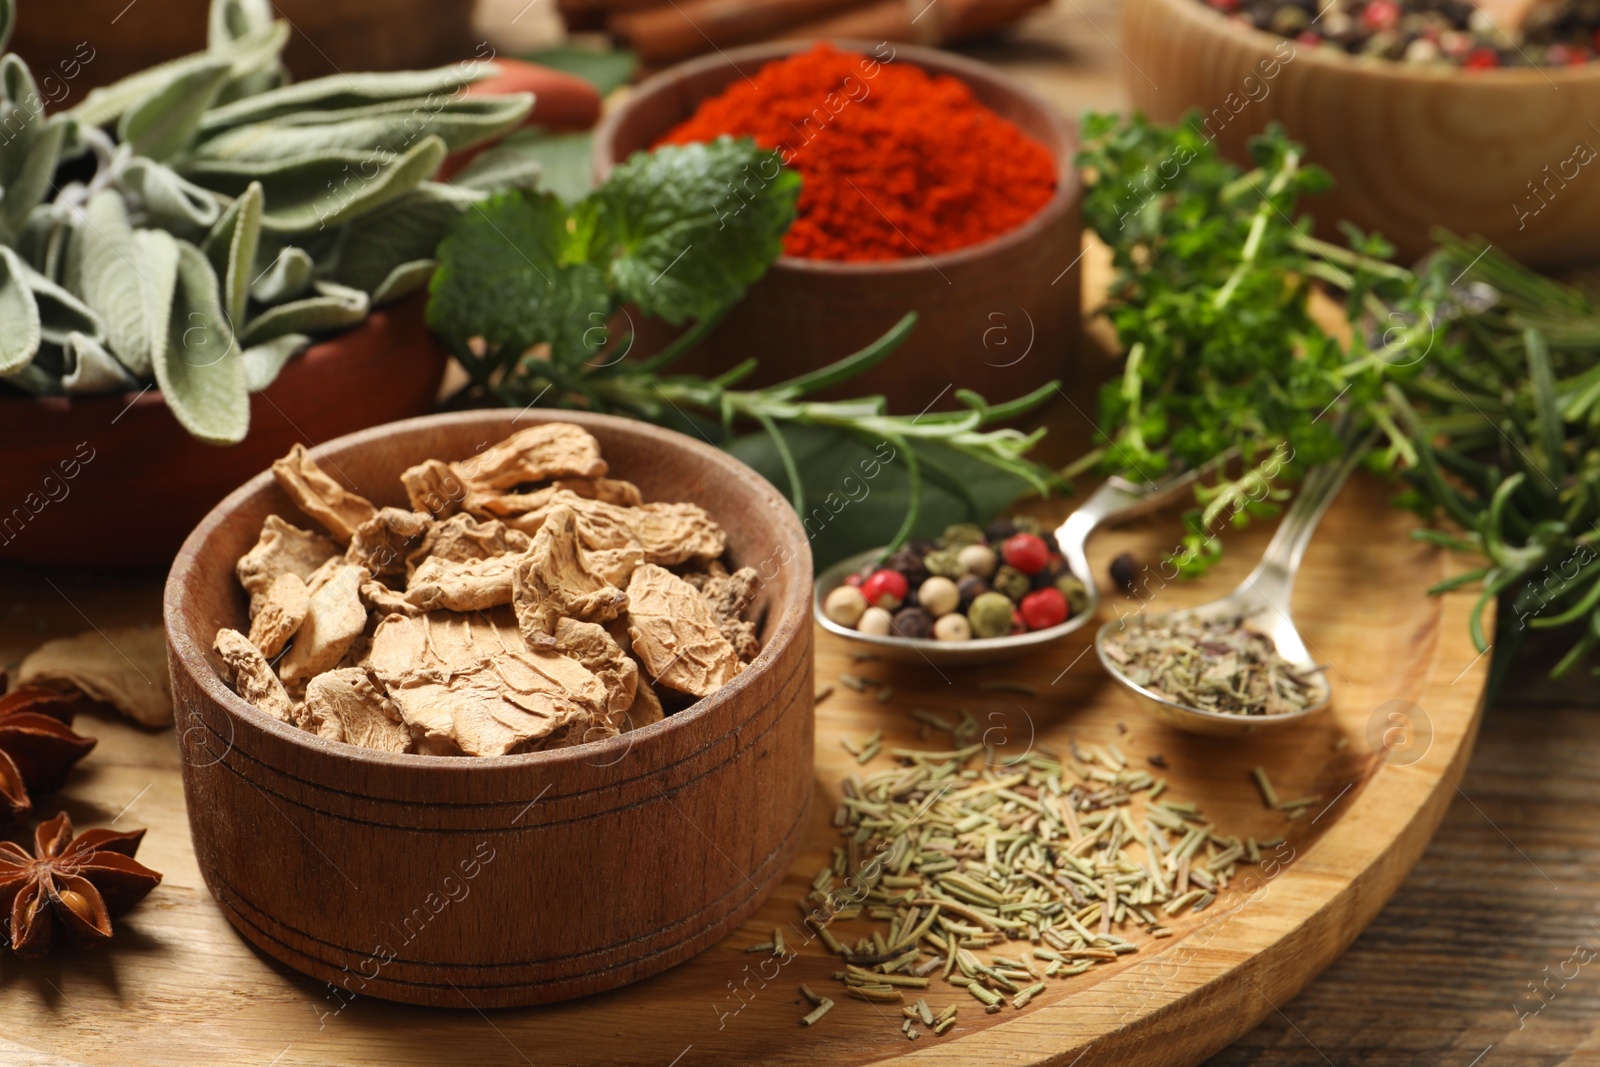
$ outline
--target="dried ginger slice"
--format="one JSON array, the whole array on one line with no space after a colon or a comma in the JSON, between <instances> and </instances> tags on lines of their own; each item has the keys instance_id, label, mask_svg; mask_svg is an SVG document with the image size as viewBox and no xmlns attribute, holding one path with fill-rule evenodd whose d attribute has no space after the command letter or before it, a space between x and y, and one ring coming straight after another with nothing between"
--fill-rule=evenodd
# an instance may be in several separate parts
<instances>
[{"instance_id":1,"label":"dried ginger slice","mask_svg":"<svg viewBox=\"0 0 1600 1067\"><path fill-rule=\"evenodd\" d=\"M111 705L141 725L152 728L167 726L174 721L165 635L161 628L124 627L90 631L46 642L24 658L17 671L14 688L31 685L78 690L91 699Z\"/></svg>"},{"instance_id":2,"label":"dried ginger slice","mask_svg":"<svg viewBox=\"0 0 1600 1067\"><path fill-rule=\"evenodd\" d=\"M419 546L406 560L408 573L413 573L421 563L430 558L456 562L463 562L525 552L530 543L529 535L510 529L497 520L480 520L468 514L458 514L432 526Z\"/></svg>"},{"instance_id":3,"label":"dried ginger slice","mask_svg":"<svg viewBox=\"0 0 1600 1067\"><path fill-rule=\"evenodd\" d=\"M515 558L513 602L523 637L530 646L537 646L554 634L557 620L564 617L590 622L610 621L628 606L627 594L590 570L575 527L575 515L570 508L555 508L525 554Z\"/></svg>"},{"instance_id":4,"label":"dried ginger slice","mask_svg":"<svg viewBox=\"0 0 1600 1067\"><path fill-rule=\"evenodd\" d=\"M233 629L223 628L217 634L213 644L224 665L223 675L240 697L264 713L285 722L293 722L293 706L285 689L258 648L243 635Z\"/></svg>"},{"instance_id":5,"label":"dried ginger slice","mask_svg":"<svg viewBox=\"0 0 1600 1067\"><path fill-rule=\"evenodd\" d=\"M702 508L690 503L650 503L635 507L624 507L584 498L565 489L552 494L548 508L505 520L507 526L535 535L550 515L559 507L569 507L576 513L578 532L586 550L607 550L639 545L645 562L666 566L716 559L726 551L726 534Z\"/></svg>"},{"instance_id":6,"label":"dried ginger slice","mask_svg":"<svg viewBox=\"0 0 1600 1067\"><path fill-rule=\"evenodd\" d=\"M345 668L326 672L313 679L308 685L302 714L310 729L322 736L371 749L392 752L408 752L411 748L411 734L403 723L398 708L373 682L367 671L357 668Z\"/></svg>"},{"instance_id":7,"label":"dried ginger slice","mask_svg":"<svg viewBox=\"0 0 1600 1067\"><path fill-rule=\"evenodd\" d=\"M269 659L278 655L301 626L309 609L310 594L304 579L292 572L283 572L259 599L250 627L249 640Z\"/></svg>"},{"instance_id":8,"label":"dried ginger slice","mask_svg":"<svg viewBox=\"0 0 1600 1067\"><path fill-rule=\"evenodd\" d=\"M365 627L368 613L360 598L360 587L369 576L363 568L340 562L333 568L323 584L312 593L306 616L289 650L280 662L280 675L285 686L291 691L301 690L317 675L336 666Z\"/></svg>"},{"instance_id":9,"label":"dried ginger slice","mask_svg":"<svg viewBox=\"0 0 1600 1067\"><path fill-rule=\"evenodd\" d=\"M648 681L641 678L637 686L635 699L625 715L624 732L638 729L660 721L665 718L664 708L658 695Z\"/></svg>"},{"instance_id":10,"label":"dried ginger slice","mask_svg":"<svg viewBox=\"0 0 1600 1067\"><path fill-rule=\"evenodd\" d=\"M754 623L743 618L743 614L753 601L759 582L757 572L751 567L742 568L730 575L718 563L704 576L688 576L687 580L698 588L701 596L717 619L721 631L733 646L742 661L748 662L759 653L760 647Z\"/></svg>"},{"instance_id":11,"label":"dried ginger slice","mask_svg":"<svg viewBox=\"0 0 1600 1067\"><path fill-rule=\"evenodd\" d=\"M429 514L437 519L444 519L455 515L468 490L449 463L436 459L429 459L404 471L400 478L413 511Z\"/></svg>"},{"instance_id":12,"label":"dried ginger slice","mask_svg":"<svg viewBox=\"0 0 1600 1067\"><path fill-rule=\"evenodd\" d=\"M387 575L396 576L406 573L406 559L419 547L432 525L432 518L428 514L385 506L355 531L345 555L346 561L365 568L373 577Z\"/></svg>"},{"instance_id":13,"label":"dried ginger slice","mask_svg":"<svg viewBox=\"0 0 1600 1067\"><path fill-rule=\"evenodd\" d=\"M600 625L563 617L556 622L555 637L555 650L581 664L601 681L607 691L606 714L603 724L610 731L599 736L612 736L619 732L629 709L635 702L640 681L638 665ZM600 739L592 735L589 740Z\"/></svg>"},{"instance_id":14,"label":"dried ginger slice","mask_svg":"<svg viewBox=\"0 0 1600 1067\"><path fill-rule=\"evenodd\" d=\"M479 611L513 602L513 573L522 556L508 555L459 562L432 556L422 562L410 579L404 599L414 607L422 611L447 610L462 612Z\"/></svg>"},{"instance_id":15,"label":"dried ginger slice","mask_svg":"<svg viewBox=\"0 0 1600 1067\"><path fill-rule=\"evenodd\" d=\"M581 427L566 423L546 423L520 431L469 459L452 464L451 469L472 489L506 490L518 485L541 482L557 478L599 478L606 474L608 468L595 438Z\"/></svg>"},{"instance_id":16,"label":"dried ginger slice","mask_svg":"<svg viewBox=\"0 0 1600 1067\"><path fill-rule=\"evenodd\" d=\"M307 582L326 561L339 555L339 546L326 536L298 528L275 515L267 515L256 545L236 563L236 573L242 586L252 595L251 617L259 610L258 596L267 592L280 575L291 572Z\"/></svg>"},{"instance_id":17,"label":"dried ginger slice","mask_svg":"<svg viewBox=\"0 0 1600 1067\"><path fill-rule=\"evenodd\" d=\"M743 667L732 644L723 635L710 608L692 585L661 567L647 563L635 570L629 584L629 629L632 650L651 678L670 688L699 697L707 696L732 680Z\"/></svg>"},{"instance_id":18,"label":"dried ginger slice","mask_svg":"<svg viewBox=\"0 0 1600 1067\"><path fill-rule=\"evenodd\" d=\"M632 507L643 505L642 493L636 485L628 481L605 478L591 479L557 479L548 486L523 493L479 493L470 495L464 505L468 510L486 515L501 517L517 517L532 512L546 512L560 492L568 492L580 497L618 506Z\"/></svg>"},{"instance_id":19,"label":"dried ginger slice","mask_svg":"<svg viewBox=\"0 0 1600 1067\"><path fill-rule=\"evenodd\" d=\"M605 715L606 691L600 680L577 661L548 649L526 649L507 620L438 612L415 618L392 616L380 623L374 642L371 667L417 740L417 751L435 754L498 755L539 749L572 725L587 728L591 720Z\"/></svg>"},{"instance_id":20,"label":"dried ginger slice","mask_svg":"<svg viewBox=\"0 0 1600 1067\"><path fill-rule=\"evenodd\" d=\"M287 455L272 464L272 471L279 485L303 512L320 523L341 544L348 545L358 528L377 515L377 509L365 498L346 489L323 471L311 457L303 445L295 444Z\"/></svg>"},{"instance_id":21,"label":"dried ginger slice","mask_svg":"<svg viewBox=\"0 0 1600 1067\"><path fill-rule=\"evenodd\" d=\"M404 592L398 591L373 578L362 583L360 590L361 601L371 610L381 616L392 614L413 615L423 614L423 610L408 601Z\"/></svg>"}]
</instances>

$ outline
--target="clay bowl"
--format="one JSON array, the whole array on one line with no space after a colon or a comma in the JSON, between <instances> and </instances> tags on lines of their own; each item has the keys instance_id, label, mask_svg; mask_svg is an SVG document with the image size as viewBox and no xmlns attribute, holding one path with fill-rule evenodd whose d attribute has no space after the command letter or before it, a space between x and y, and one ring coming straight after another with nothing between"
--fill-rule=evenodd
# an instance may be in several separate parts
<instances>
[{"instance_id":1,"label":"clay bowl","mask_svg":"<svg viewBox=\"0 0 1600 1067\"><path fill-rule=\"evenodd\" d=\"M944 52L896 43L893 62L908 63L968 82L978 99L1043 144L1055 155L1060 181L1056 197L1023 226L982 244L948 253L889 262L845 263L782 257L682 369L717 374L757 354L761 367L748 383L771 384L830 363L864 347L913 309L921 321L903 349L886 363L822 396L886 395L893 411L914 414L929 407L956 407L955 390L968 387L995 401L1018 396L1065 374L1077 342L1081 277L1076 262L1080 249L1079 188L1072 165L1075 136L1045 101L1017 82L986 65ZM646 149L744 73L753 74L765 63L811 47L812 41L788 41L730 50L677 65L644 82L596 128L594 164L601 179L635 151ZM640 323L641 352L660 346L666 334ZM838 40L837 47L873 56L878 42Z\"/></svg>"},{"instance_id":2,"label":"clay bowl","mask_svg":"<svg viewBox=\"0 0 1600 1067\"><path fill-rule=\"evenodd\" d=\"M692 501L706 508L728 531L732 564L755 566L764 579L751 617L759 620L762 653L731 684L673 717L615 739L558 751L479 759L386 754L324 740L259 713L223 684L209 649L217 628L245 625L247 605L232 568L269 513L306 523L266 472L254 477L206 515L179 552L167 582L164 608L189 820L200 870L228 920L260 950L332 986L334 1007L353 994L442 1007L502 1007L554 1001L613 988L669 968L722 938L756 909L783 876L802 838L812 786L813 633L810 616L811 561L805 535L788 501L736 459L682 435L610 416L493 411L428 416L345 436L312 451L326 470L381 505L405 503L396 477L404 468L429 457L462 458L534 422L558 418L580 423L596 435L613 470L639 484L647 499Z\"/></svg>"},{"instance_id":3,"label":"clay bowl","mask_svg":"<svg viewBox=\"0 0 1600 1067\"><path fill-rule=\"evenodd\" d=\"M375 424L422 414L433 409L448 356L423 323L424 298L416 297L372 314L360 327L315 345L288 363L272 386L252 396L250 432L243 442L223 449L197 441L175 420L157 389L123 394L67 397L0 396L0 433L6 456L0 475L0 560L38 565L120 569L166 566L190 529L215 502L298 443L313 444Z\"/></svg>"},{"instance_id":4,"label":"clay bowl","mask_svg":"<svg viewBox=\"0 0 1600 1067\"><path fill-rule=\"evenodd\" d=\"M1342 219L1396 242L1402 262L1416 259L1433 247L1428 231L1441 226L1463 236L1481 235L1502 251L1538 268L1569 265L1600 256L1600 179L1591 174L1600 137L1586 119L1600 111L1600 65L1551 69L1511 68L1478 72L1421 68L1304 45L1234 22L1197 0L1127 0L1123 26L1124 81L1135 107L1158 121L1174 122L1194 108L1227 157L1247 162L1247 140L1275 120L1307 147L1307 159L1330 170L1336 182L1332 192L1302 201L1325 237L1340 238L1335 224Z\"/></svg>"}]
</instances>

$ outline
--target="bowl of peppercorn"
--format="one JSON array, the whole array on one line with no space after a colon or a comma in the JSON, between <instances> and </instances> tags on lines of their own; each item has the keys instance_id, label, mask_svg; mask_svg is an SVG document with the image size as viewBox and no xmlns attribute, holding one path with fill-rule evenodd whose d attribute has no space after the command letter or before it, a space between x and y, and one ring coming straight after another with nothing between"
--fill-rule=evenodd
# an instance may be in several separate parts
<instances>
[{"instance_id":1,"label":"bowl of peppercorn","mask_svg":"<svg viewBox=\"0 0 1600 1067\"><path fill-rule=\"evenodd\" d=\"M937 50L898 43L841 40L781 42L728 50L672 67L642 83L596 127L593 162L600 179L637 151L728 136L752 138L803 177L796 220L785 238L784 253L725 320L680 366L700 374L718 374L759 353L761 363L746 384L774 384L856 352L878 338L911 310L920 316L904 355L872 368L823 398L879 393L901 414L958 406L963 387L993 398L1020 396L1066 374L1079 332L1081 228L1074 134L1051 106L1023 85L985 64ZM671 339L663 328L636 321L636 351L649 354ZM778 174L750 174L730 195L730 207Z\"/></svg>"},{"instance_id":2,"label":"bowl of peppercorn","mask_svg":"<svg viewBox=\"0 0 1600 1067\"><path fill-rule=\"evenodd\" d=\"M1188 121L1235 160L1249 165L1248 140L1275 120L1306 147L1306 159L1329 170L1335 187L1313 203L1319 234L1338 239L1341 221L1388 238L1404 260L1419 258L1432 248L1436 226L1463 236L1478 235L1515 258L1538 268L1558 268L1600 258L1600 181L1582 172L1600 156L1600 135L1589 121L1600 109L1600 3L1595 0L1484 0L1127 0L1122 27L1127 86L1134 105L1155 121Z\"/></svg>"},{"instance_id":3,"label":"bowl of peppercorn","mask_svg":"<svg viewBox=\"0 0 1600 1067\"><path fill-rule=\"evenodd\" d=\"M915 539L892 551L873 550L842 561L817 577L814 612L819 624L832 633L866 645L886 659L954 666L977 665L1020 655L1074 631L1090 620L1087 590L1053 546L1051 535L1030 518L999 519L985 527L965 523L948 527L938 539Z\"/></svg>"}]
</instances>

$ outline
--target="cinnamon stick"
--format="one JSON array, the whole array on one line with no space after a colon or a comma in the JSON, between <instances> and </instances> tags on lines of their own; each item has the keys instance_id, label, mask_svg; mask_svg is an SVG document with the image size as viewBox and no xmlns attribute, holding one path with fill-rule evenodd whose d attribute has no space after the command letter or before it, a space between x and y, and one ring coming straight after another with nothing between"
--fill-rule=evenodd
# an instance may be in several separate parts
<instances>
[{"instance_id":1,"label":"cinnamon stick","mask_svg":"<svg viewBox=\"0 0 1600 1067\"><path fill-rule=\"evenodd\" d=\"M667 6L667 0L557 0L557 8L569 32L578 32L604 29L608 17L618 13L639 11L651 8Z\"/></svg>"},{"instance_id":2,"label":"cinnamon stick","mask_svg":"<svg viewBox=\"0 0 1600 1067\"><path fill-rule=\"evenodd\" d=\"M634 50L643 63L658 64L673 62L712 50L770 38L775 35L789 36L788 28L813 22L861 5L861 0L680 0L669 6L633 12L619 11L608 19L607 26L621 42Z\"/></svg>"},{"instance_id":3,"label":"cinnamon stick","mask_svg":"<svg viewBox=\"0 0 1600 1067\"><path fill-rule=\"evenodd\" d=\"M859 10L789 28L782 36L800 38L850 37L871 40L884 40L938 46L989 33L1017 20L1034 8L1046 5L1050 0L877 0Z\"/></svg>"}]
</instances>

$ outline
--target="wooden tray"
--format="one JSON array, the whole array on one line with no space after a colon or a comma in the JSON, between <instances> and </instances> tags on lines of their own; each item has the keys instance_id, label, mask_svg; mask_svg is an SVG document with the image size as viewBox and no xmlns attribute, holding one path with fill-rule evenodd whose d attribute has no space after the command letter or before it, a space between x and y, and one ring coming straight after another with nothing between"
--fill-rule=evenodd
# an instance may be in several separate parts
<instances>
[{"instance_id":1,"label":"wooden tray","mask_svg":"<svg viewBox=\"0 0 1600 1067\"><path fill-rule=\"evenodd\" d=\"M1469 594L1430 598L1423 591L1459 564L1405 536L1413 521L1387 504L1392 487L1358 478L1337 502L1310 550L1298 589L1296 619L1335 679L1335 711L1284 737L1238 742L1189 737L1147 720L1096 666L1088 627L1033 658L967 674L852 660L843 643L818 632L817 686L836 689L817 709L817 799L804 852L775 896L737 933L689 963L615 993L546 1008L482 1012L420 1009L341 997L256 953L228 926L200 881L187 835L178 765L182 732L151 735L111 722L81 722L101 743L69 784L64 806L81 825L149 826L140 859L166 874L166 882L121 924L116 942L96 955L59 955L31 967L0 957L0 1062L109 1064L190 1063L266 1065L483 1063L617 1065L947 1063L1188 1065L1225 1046L1293 996L1360 933L1405 876L1438 823L1470 754L1488 665L1466 638ZM860 769L837 741L882 728L891 743L925 747L907 710L972 711L1010 755L1029 745L1063 751L1068 739L1115 743L1133 760L1163 754L1174 798L1195 800L1220 827L1262 838L1285 834L1292 852L1254 898L1221 897L1207 912L1175 922L1175 934L1123 959L1051 985L1030 1007L987 1016L965 991L936 985L930 1002L959 1004L958 1025L943 1038L901 1036L897 1007L837 998L836 961L814 943L764 983L749 947L783 924L792 945L801 940L797 903L837 838L829 822L843 776ZM102 627L158 617L153 589L46 585L20 590L24 615L51 631L81 629L84 618L62 601L83 605ZM1230 537L1229 559L1206 581L1154 589L1148 597L1163 608L1206 599L1242 578L1271 531L1264 525ZM1113 553L1130 549L1153 565L1177 534L1170 514L1102 535L1091 548L1098 574ZM1328 805L1293 823L1263 807L1248 770L1266 766L1283 797L1325 793ZM816 1027L803 1029L800 981L840 1001ZM1411 745L1384 759L1368 738L1404 725L1392 712L1411 716ZM843 672L881 679L895 690L886 703L836 683ZM0 660L49 634L0 633ZM977 688L985 680L1034 686L1037 697ZM1102 611L1130 610L1134 602L1112 595Z\"/></svg>"}]
</instances>

